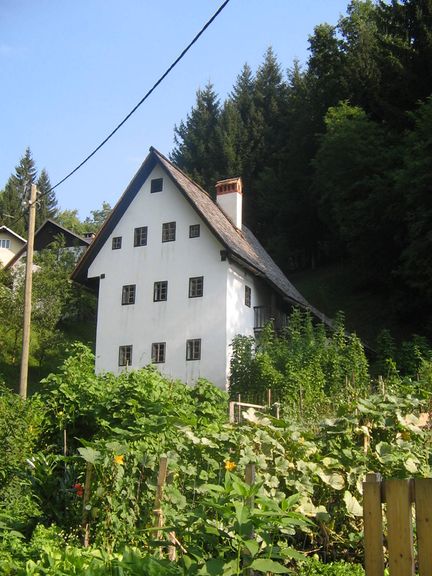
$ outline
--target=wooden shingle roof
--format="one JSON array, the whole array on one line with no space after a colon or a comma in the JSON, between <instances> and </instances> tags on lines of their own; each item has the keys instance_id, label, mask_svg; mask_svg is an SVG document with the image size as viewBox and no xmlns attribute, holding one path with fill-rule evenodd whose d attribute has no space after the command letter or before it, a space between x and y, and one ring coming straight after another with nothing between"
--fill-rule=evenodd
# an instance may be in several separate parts
<instances>
[{"instance_id":1,"label":"wooden shingle roof","mask_svg":"<svg viewBox=\"0 0 432 576\"><path fill-rule=\"evenodd\" d=\"M82 257L72 275L72 279L83 284L92 285L92 281L87 278L87 271L99 251L155 166L159 163L179 190L194 209L207 224L210 229L226 250L227 256L245 267L254 274L260 277L274 289L286 300L295 305L309 309L317 316L325 320L322 314L311 306L286 277L250 230L242 225L242 230L238 230L205 190L195 183L183 172L158 151L152 147L148 156L136 174L92 243Z\"/></svg>"}]
</instances>

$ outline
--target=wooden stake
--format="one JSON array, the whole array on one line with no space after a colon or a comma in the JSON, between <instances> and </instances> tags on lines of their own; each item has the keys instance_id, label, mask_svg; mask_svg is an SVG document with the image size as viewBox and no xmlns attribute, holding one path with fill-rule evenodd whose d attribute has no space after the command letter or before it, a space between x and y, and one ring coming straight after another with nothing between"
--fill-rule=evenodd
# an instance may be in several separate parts
<instances>
[{"instance_id":1,"label":"wooden stake","mask_svg":"<svg viewBox=\"0 0 432 576\"><path fill-rule=\"evenodd\" d=\"M164 522L163 515L161 508L161 504L163 496L164 485L166 481L167 469L167 457L161 457L160 460L158 476L157 484L155 501L154 506L155 526L159 529L163 527ZM162 531L158 529L157 534L157 539L162 539Z\"/></svg>"},{"instance_id":2,"label":"wooden stake","mask_svg":"<svg viewBox=\"0 0 432 576\"><path fill-rule=\"evenodd\" d=\"M84 490L83 503L82 524L82 528L84 532L84 547L89 547L90 543L90 534L89 511L88 512L87 507L90 497L90 493L91 481L93 466L91 462L87 462L85 482Z\"/></svg>"},{"instance_id":3,"label":"wooden stake","mask_svg":"<svg viewBox=\"0 0 432 576\"><path fill-rule=\"evenodd\" d=\"M23 330L21 365L19 391L20 395L23 399L27 399L28 377L28 369L30 341L31 316L32 298L32 283L33 263L34 241L36 210L37 189L36 185L32 184L29 203L29 224L27 248L25 282L24 305Z\"/></svg>"}]
</instances>

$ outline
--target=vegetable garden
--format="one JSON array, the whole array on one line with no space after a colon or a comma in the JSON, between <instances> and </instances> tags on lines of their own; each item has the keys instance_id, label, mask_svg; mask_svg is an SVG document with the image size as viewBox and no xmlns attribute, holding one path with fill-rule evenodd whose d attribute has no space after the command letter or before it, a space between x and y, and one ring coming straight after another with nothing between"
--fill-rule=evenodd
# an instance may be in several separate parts
<instances>
[{"instance_id":1,"label":"vegetable garden","mask_svg":"<svg viewBox=\"0 0 432 576\"><path fill-rule=\"evenodd\" d=\"M317 391L301 389L303 417L299 413L299 403L284 403L280 378L281 417L251 409L244 411L241 424L228 423L228 395L201 379L193 388L166 379L151 367L114 376L93 374L93 355L84 345L77 345L59 371L42 382L42 391L24 402L4 387L0 394L0 574L91 574L178 574L215 575L296 573L300 575L362 575L362 482L367 471L380 472L386 477L430 476L430 431L429 414L432 386L432 364L427 356L418 354L415 378L399 376L394 365L376 389L358 385L340 372L340 377L352 391L334 389L333 406L319 401L327 395L325 378ZM274 375L271 353L263 347L254 359ZM297 345L306 334L307 319L299 328ZM341 371L341 357L332 351L333 365ZM282 358L281 345L272 335L272 347ZM248 374L247 362L243 359L237 373ZM291 398L295 398L294 376L290 385ZM265 361L258 355L267 354Z\"/></svg>"}]
</instances>

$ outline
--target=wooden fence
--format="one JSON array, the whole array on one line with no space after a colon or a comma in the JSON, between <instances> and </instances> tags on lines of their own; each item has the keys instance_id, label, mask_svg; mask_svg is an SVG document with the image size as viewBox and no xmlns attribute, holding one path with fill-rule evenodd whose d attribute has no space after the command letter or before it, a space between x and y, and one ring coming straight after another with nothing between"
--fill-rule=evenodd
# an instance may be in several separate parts
<instances>
[{"instance_id":1,"label":"wooden fence","mask_svg":"<svg viewBox=\"0 0 432 576\"><path fill-rule=\"evenodd\" d=\"M366 576L384 576L384 545L387 550L389 572L390 576L411 576L417 573L421 576L432 576L432 478L400 480L394 479L382 480L380 474L370 473L363 484L363 493L365 566ZM415 539L413 525L415 525Z\"/></svg>"},{"instance_id":2,"label":"wooden fence","mask_svg":"<svg viewBox=\"0 0 432 576\"><path fill-rule=\"evenodd\" d=\"M266 393L266 404L251 403L250 398L245 402L239 393L237 396L237 400L231 400L229 403L229 423L241 423L242 419L242 413L243 409L253 408L260 411L267 411L273 414L276 418L280 419L280 402L272 402L272 392L269 388Z\"/></svg>"}]
</instances>

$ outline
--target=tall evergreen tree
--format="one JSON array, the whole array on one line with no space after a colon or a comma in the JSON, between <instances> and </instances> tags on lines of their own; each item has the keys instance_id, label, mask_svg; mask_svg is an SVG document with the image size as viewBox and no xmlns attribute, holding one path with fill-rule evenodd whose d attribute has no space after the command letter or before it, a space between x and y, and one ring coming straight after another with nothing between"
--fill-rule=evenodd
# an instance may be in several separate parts
<instances>
[{"instance_id":1,"label":"tall evergreen tree","mask_svg":"<svg viewBox=\"0 0 432 576\"><path fill-rule=\"evenodd\" d=\"M185 122L181 121L179 125L175 127L175 147L170 156L173 161L208 191L212 191L217 180L225 176L223 172L223 150L219 122L221 112L218 98L210 82L203 90L198 90L196 102Z\"/></svg>"},{"instance_id":2,"label":"tall evergreen tree","mask_svg":"<svg viewBox=\"0 0 432 576\"><path fill-rule=\"evenodd\" d=\"M30 148L27 148L24 155L15 169L15 173L11 176L6 184L2 199L0 214L3 224L12 226L14 231L22 236L26 236L26 219L22 216L27 213L23 205L28 198L31 184L35 183L37 174L34 161L31 154Z\"/></svg>"},{"instance_id":3,"label":"tall evergreen tree","mask_svg":"<svg viewBox=\"0 0 432 576\"><path fill-rule=\"evenodd\" d=\"M36 226L38 227L48 218L55 218L58 212L57 203L55 192L51 190L52 186L47 171L43 168L37 181L38 195L39 193L36 215Z\"/></svg>"}]
</instances>

